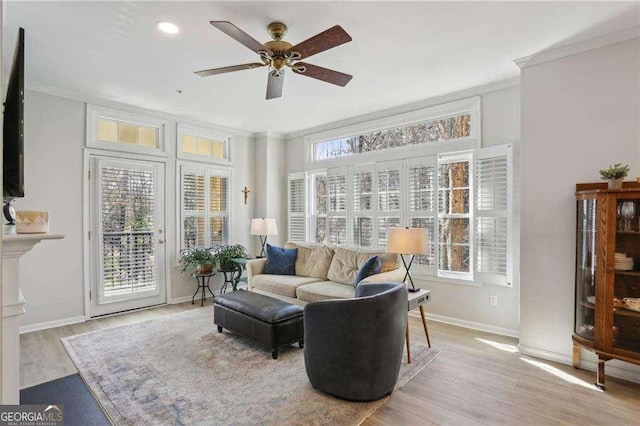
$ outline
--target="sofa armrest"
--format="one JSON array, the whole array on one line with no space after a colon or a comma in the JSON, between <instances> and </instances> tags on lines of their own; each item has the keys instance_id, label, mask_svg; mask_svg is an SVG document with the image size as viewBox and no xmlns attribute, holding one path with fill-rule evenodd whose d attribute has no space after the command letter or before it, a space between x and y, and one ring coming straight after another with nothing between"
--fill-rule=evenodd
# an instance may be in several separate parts
<instances>
[{"instance_id":1,"label":"sofa armrest","mask_svg":"<svg viewBox=\"0 0 640 426\"><path fill-rule=\"evenodd\" d=\"M247 278L248 289L250 292L253 288L252 283L252 279L254 275L258 275L262 273L266 262L266 258L261 258L259 259L255 259L247 262L246 266Z\"/></svg>"},{"instance_id":2,"label":"sofa armrest","mask_svg":"<svg viewBox=\"0 0 640 426\"><path fill-rule=\"evenodd\" d=\"M381 282L393 282L402 283L406 272L403 267L393 270L382 273L372 275L362 280L361 284Z\"/></svg>"}]
</instances>

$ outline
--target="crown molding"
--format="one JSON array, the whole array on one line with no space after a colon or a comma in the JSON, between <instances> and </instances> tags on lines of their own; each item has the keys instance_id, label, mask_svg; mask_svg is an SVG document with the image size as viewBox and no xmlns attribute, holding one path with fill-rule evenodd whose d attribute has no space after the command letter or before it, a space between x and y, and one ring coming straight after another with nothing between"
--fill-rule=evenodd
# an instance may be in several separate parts
<instances>
[{"instance_id":1,"label":"crown molding","mask_svg":"<svg viewBox=\"0 0 640 426\"><path fill-rule=\"evenodd\" d=\"M640 37L640 26L635 26L615 32L591 38L581 41L541 51L532 55L520 58L514 60L514 63L521 69L562 58L609 45Z\"/></svg>"},{"instance_id":2,"label":"crown molding","mask_svg":"<svg viewBox=\"0 0 640 426\"><path fill-rule=\"evenodd\" d=\"M281 133L268 131L265 131L261 132L256 132L251 135L254 139L265 138L281 139L282 140L286 139L286 135L285 135Z\"/></svg>"},{"instance_id":3,"label":"crown molding","mask_svg":"<svg viewBox=\"0 0 640 426\"><path fill-rule=\"evenodd\" d=\"M513 78L473 87L459 91L400 106L350 118L290 133L283 136L287 140L338 129L348 126L367 122L387 117L406 113L430 107L485 94L513 87L519 86L520 82L520 77Z\"/></svg>"},{"instance_id":4,"label":"crown molding","mask_svg":"<svg viewBox=\"0 0 640 426\"><path fill-rule=\"evenodd\" d=\"M90 104L116 109L133 113L142 114L155 117L195 126L203 126L214 129L222 133L250 138L254 134L252 132L221 126L213 122L196 120L186 116L177 115L162 111L154 110L133 105L96 97L82 93L59 88L32 81L25 81L25 89L27 90ZM2 80L4 85L8 85L8 76Z\"/></svg>"}]
</instances>

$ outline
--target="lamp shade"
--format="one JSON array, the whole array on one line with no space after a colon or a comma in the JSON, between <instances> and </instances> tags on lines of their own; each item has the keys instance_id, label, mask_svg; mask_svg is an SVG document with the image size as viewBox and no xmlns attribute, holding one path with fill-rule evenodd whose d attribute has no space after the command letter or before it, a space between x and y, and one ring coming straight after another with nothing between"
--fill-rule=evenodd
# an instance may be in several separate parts
<instances>
[{"instance_id":1,"label":"lamp shade","mask_svg":"<svg viewBox=\"0 0 640 426\"><path fill-rule=\"evenodd\" d=\"M269 218L253 218L251 221L251 229L250 231L251 235L259 235L263 236L274 235L278 235L275 219Z\"/></svg>"},{"instance_id":2,"label":"lamp shade","mask_svg":"<svg viewBox=\"0 0 640 426\"><path fill-rule=\"evenodd\" d=\"M405 254L410 254L417 255L426 253L428 246L428 239L426 229L422 228L391 228L388 230L386 251L390 253Z\"/></svg>"}]
</instances>

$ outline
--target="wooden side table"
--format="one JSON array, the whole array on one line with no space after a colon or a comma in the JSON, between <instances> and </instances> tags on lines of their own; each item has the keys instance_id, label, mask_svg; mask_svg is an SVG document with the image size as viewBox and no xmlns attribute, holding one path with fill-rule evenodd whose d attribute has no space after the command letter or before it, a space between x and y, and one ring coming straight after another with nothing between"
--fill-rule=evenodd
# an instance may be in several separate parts
<instances>
[{"instance_id":1,"label":"wooden side table","mask_svg":"<svg viewBox=\"0 0 640 426\"><path fill-rule=\"evenodd\" d=\"M429 302L431 298L431 291L422 289L419 291L414 293L410 292L408 294L408 312L418 307L420 311L422 321L429 349L431 348L430 337L429 337L427 325L423 305ZM408 363L411 363L410 343L409 330L409 324L407 323L406 333L406 337L407 357Z\"/></svg>"}]
</instances>

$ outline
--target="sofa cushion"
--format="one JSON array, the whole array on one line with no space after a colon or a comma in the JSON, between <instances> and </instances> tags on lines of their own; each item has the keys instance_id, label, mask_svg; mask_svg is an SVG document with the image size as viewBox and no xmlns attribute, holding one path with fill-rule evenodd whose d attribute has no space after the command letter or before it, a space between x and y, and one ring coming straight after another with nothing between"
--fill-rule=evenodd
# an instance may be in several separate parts
<instances>
[{"instance_id":1,"label":"sofa cushion","mask_svg":"<svg viewBox=\"0 0 640 426\"><path fill-rule=\"evenodd\" d=\"M375 255L379 256L382 263L381 272L397 269L398 265L398 258L396 254L391 254L380 251L376 252L369 249L350 249L337 247L330 266L327 276L329 280L345 284L353 285L358 272L364 263L371 257Z\"/></svg>"},{"instance_id":2,"label":"sofa cushion","mask_svg":"<svg viewBox=\"0 0 640 426\"><path fill-rule=\"evenodd\" d=\"M361 267L357 274L353 285L357 287L360 282L364 279L372 275L380 273L382 264L379 256L375 255L369 258Z\"/></svg>"},{"instance_id":3,"label":"sofa cushion","mask_svg":"<svg viewBox=\"0 0 640 426\"><path fill-rule=\"evenodd\" d=\"M322 280L326 280L328 271L335 251L325 245L310 243L299 243L287 242L284 248L295 248L298 250L295 265L296 275L301 276L318 278Z\"/></svg>"},{"instance_id":4,"label":"sofa cushion","mask_svg":"<svg viewBox=\"0 0 640 426\"><path fill-rule=\"evenodd\" d=\"M287 249L267 244L266 255L266 262L263 270L263 274L288 275L296 275L295 267L295 263L297 255L297 249Z\"/></svg>"},{"instance_id":5,"label":"sofa cushion","mask_svg":"<svg viewBox=\"0 0 640 426\"><path fill-rule=\"evenodd\" d=\"M329 281L324 281L303 285L296 289L297 299L307 302L314 302L322 300L335 299L346 299L355 297L355 289L353 285L347 285L340 283Z\"/></svg>"},{"instance_id":6,"label":"sofa cushion","mask_svg":"<svg viewBox=\"0 0 640 426\"><path fill-rule=\"evenodd\" d=\"M251 283L252 287L272 293L295 298L296 296L296 288L300 286L318 281L318 278L308 277L300 277L293 275L279 275L259 274L252 277Z\"/></svg>"}]
</instances>

